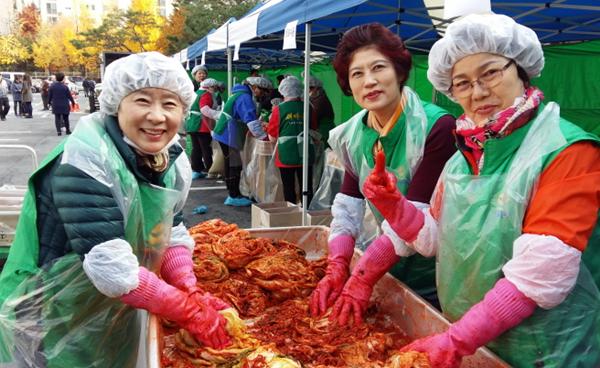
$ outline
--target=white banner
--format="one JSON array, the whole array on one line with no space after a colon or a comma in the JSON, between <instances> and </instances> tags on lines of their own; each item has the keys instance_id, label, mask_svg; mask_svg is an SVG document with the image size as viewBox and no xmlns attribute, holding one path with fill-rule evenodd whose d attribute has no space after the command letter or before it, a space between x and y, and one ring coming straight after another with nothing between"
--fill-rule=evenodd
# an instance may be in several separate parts
<instances>
[{"instance_id":1,"label":"white banner","mask_svg":"<svg viewBox=\"0 0 600 368\"><path fill-rule=\"evenodd\" d=\"M205 61L205 55L206 51L203 51L202 54L201 59L201 63L199 64L204 65L206 64Z\"/></svg>"},{"instance_id":2,"label":"white banner","mask_svg":"<svg viewBox=\"0 0 600 368\"><path fill-rule=\"evenodd\" d=\"M290 49L296 49L296 32L298 21L299 20L296 20L291 22L287 23L286 28L285 26L283 45L283 50Z\"/></svg>"},{"instance_id":3,"label":"white banner","mask_svg":"<svg viewBox=\"0 0 600 368\"><path fill-rule=\"evenodd\" d=\"M238 61L239 59L239 57L240 43L236 43L235 46L234 50L233 61Z\"/></svg>"}]
</instances>

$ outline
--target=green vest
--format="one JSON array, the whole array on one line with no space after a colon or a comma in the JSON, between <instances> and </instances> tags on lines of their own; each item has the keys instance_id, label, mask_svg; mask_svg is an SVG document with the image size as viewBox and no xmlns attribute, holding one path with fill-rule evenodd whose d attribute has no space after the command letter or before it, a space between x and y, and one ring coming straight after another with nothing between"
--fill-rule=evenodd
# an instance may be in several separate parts
<instances>
[{"instance_id":1,"label":"green vest","mask_svg":"<svg viewBox=\"0 0 600 368\"><path fill-rule=\"evenodd\" d=\"M277 141L277 149L279 161L285 165L290 165L303 166L303 126L304 122L303 105L303 101L287 101L282 103L278 106L279 110L279 135ZM311 138L309 142L309 165L312 165L314 161L314 146Z\"/></svg>"},{"instance_id":2,"label":"green vest","mask_svg":"<svg viewBox=\"0 0 600 368\"><path fill-rule=\"evenodd\" d=\"M39 366L51 368L118 367L135 367L140 334L144 313L125 305L117 298L110 298L100 293L89 280L82 267L82 259L73 251L42 267L38 268L39 246L36 222L37 216L34 183L48 165L62 153L62 162L70 164L87 173L95 179L112 187L113 193L125 220L125 239L130 245L140 264L151 270L157 270L171 230L174 213L181 209L190 183L189 164L185 155L180 155L164 175L165 188L138 181L128 168L105 129L99 114L93 114L81 119L77 128L69 138L51 152L30 179L15 238L6 264L0 277L0 363L19 361L21 356ZM40 352L33 351L28 342L41 340Z\"/></svg>"},{"instance_id":3,"label":"green vest","mask_svg":"<svg viewBox=\"0 0 600 368\"><path fill-rule=\"evenodd\" d=\"M330 131L329 144L340 159L344 161L344 167L358 177L361 192L365 180L374 168L373 146L379 141L382 145L386 156L386 169L397 177L397 187L401 193L406 194L412 177L423 157L424 148L426 139L432 127L441 116L448 114L446 111L432 104L423 103L415 92L405 86L402 91L406 102L403 112L390 132L385 136L381 137L378 132L366 125L363 120L368 111L363 110L348 121ZM405 283L422 296L435 297L435 260L416 254L409 257L404 257L389 271L397 278ZM368 202L371 209L379 226L384 220L375 207ZM373 240L379 233L360 236L368 243ZM369 225L364 228L374 227Z\"/></svg>"},{"instance_id":4,"label":"green vest","mask_svg":"<svg viewBox=\"0 0 600 368\"><path fill-rule=\"evenodd\" d=\"M559 153L572 144L584 140L599 142L597 138L560 117L558 104L541 105L535 119L506 137L486 141L484 148L484 165L479 176L474 176L468 163L461 153L456 153L448 162L440 179L443 184L442 209L439 222L439 241L437 278L439 299L445 315L452 321L459 319L470 307L479 302L503 275L502 266L513 257L513 242L522 234L523 220L536 183L540 175ZM563 303L550 310L537 308L534 314L490 343L488 347L514 367L597 367L600 360L600 293L585 264L581 263L580 272L576 286ZM600 261L586 265L598 269ZM598 249L589 249L585 251L598 253Z\"/></svg>"},{"instance_id":5,"label":"green vest","mask_svg":"<svg viewBox=\"0 0 600 368\"><path fill-rule=\"evenodd\" d=\"M246 92L236 92L229 97L224 105L223 110L217 121L215 125L214 132L216 134L222 134L230 121L233 119L233 114L234 114L233 110L235 102L240 95Z\"/></svg>"},{"instance_id":6,"label":"green vest","mask_svg":"<svg viewBox=\"0 0 600 368\"><path fill-rule=\"evenodd\" d=\"M199 89L196 92L196 98L190 109L190 113L187 118L185 122L184 128L187 133L195 133L199 131L201 126L202 120L202 115L200 111L199 102L202 96L207 90Z\"/></svg>"}]
</instances>

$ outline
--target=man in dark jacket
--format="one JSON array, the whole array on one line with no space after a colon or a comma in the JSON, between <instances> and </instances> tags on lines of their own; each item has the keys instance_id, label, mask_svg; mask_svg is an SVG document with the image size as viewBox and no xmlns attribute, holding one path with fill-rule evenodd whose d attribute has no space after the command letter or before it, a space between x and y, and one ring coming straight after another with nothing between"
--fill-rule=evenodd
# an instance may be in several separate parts
<instances>
[{"instance_id":1,"label":"man in dark jacket","mask_svg":"<svg viewBox=\"0 0 600 368\"><path fill-rule=\"evenodd\" d=\"M52 107L52 111L55 116L55 125L58 137L62 135L61 128L61 123L64 123L66 130L66 135L71 134L69 121L70 105L76 105L68 87L64 83L65 73L58 72L56 75L56 81L49 87L49 102Z\"/></svg>"}]
</instances>

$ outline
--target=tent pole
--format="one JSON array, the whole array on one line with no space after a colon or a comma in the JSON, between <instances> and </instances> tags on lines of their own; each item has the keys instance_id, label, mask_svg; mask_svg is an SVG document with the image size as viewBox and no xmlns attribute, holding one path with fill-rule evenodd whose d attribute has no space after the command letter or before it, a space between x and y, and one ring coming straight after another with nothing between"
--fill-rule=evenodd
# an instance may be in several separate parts
<instances>
[{"instance_id":1,"label":"tent pole","mask_svg":"<svg viewBox=\"0 0 600 368\"><path fill-rule=\"evenodd\" d=\"M229 46L229 22L228 20L226 31L226 36L227 58L227 87L228 97L231 96L232 86L232 54L231 49Z\"/></svg>"},{"instance_id":2,"label":"tent pole","mask_svg":"<svg viewBox=\"0 0 600 368\"><path fill-rule=\"evenodd\" d=\"M308 179L309 157L309 141L310 137L309 132L309 112L310 114L309 105L310 107L309 92L310 66L310 53L311 31L311 23L307 22L305 25L305 52L304 75L304 94L303 135L303 148L302 193L302 226L308 225L307 224L308 192Z\"/></svg>"}]
</instances>

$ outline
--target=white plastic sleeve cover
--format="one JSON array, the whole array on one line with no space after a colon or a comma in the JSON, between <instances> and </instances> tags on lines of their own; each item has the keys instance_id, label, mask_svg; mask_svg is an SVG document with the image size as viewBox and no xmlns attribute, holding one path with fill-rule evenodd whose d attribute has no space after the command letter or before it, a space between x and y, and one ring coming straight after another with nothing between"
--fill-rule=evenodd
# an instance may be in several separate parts
<instances>
[{"instance_id":1,"label":"white plastic sleeve cover","mask_svg":"<svg viewBox=\"0 0 600 368\"><path fill-rule=\"evenodd\" d=\"M504 265L503 270L505 277L511 282L524 294L536 302L541 308L548 309L555 307L564 301L575 285L580 270L581 252L577 249L566 244L554 236L531 234L523 234L513 242L513 258Z\"/></svg>"},{"instance_id":2,"label":"white plastic sleeve cover","mask_svg":"<svg viewBox=\"0 0 600 368\"><path fill-rule=\"evenodd\" d=\"M170 247L183 245L188 248L192 253L195 245L194 239L190 235L182 221L179 225L172 227L170 240L168 246Z\"/></svg>"},{"instance_id":3,"label":"white plastic sleeve cover","mask_svg":"<svg viewBox=\"0 0 600 368\"><path fill-rule=\"evenodd\" d=\"M209 118L214 120L218 120L220 116L221 112L222 111L212 109L208 106L203 106L200 110L202 114L203 115Z\"/></svg>"},{"instance_id":4,"label":"white plastic sleeve cover","mask_svg":"<svg viewBox=\"0 0 600 368\"><path fill-rule=\"evenodd\" d=\"M349 235L356 239L358 238L365 212L365 201L364 199L352 197L342 193L338 193L335 197L331 210L333 219L330 225L330 230L329 241L340 235Z\"/></svg>"},{"instance_id":5,"label":"white plastic sleeve cover","mask_svg":"<svg viewBox=\"0 0 600 368\"><path fill-rule=\"evenodd\" d=\"M396 233L391 227L387 220L384 220L381 226L383 233L389 238L393 245L396 255L402 257L406 257L412 255L416 253L413 249L409 248L406 244Z\"/></svg>"},{"instance_id":6,"label":"white plastic sleeve cover","mask_svg":"<svg viewBox=\"0 0 600 368\"><path fill-rule=\"evenodd\" d=\"M85 256L83 263L83 267L84 271L94 286L103 294L109 297L116 298L128 293L138 287L139 283L139 263L137 258L133 253L132 249L128 242L122 239L113 239L94 246Z\"/></svg>"},{"instance_id":7,"label":"white plastic sleeve cover","mask_svg":"<svg viewBox=\"0 0 600 368\"><path fill-rule=\"evenodd\" d=\"M424 213L424 224L418 234L416 239L413 242L406 244L424 257L434 257L437 253L439 244L438 235L438 224L431 214L429 205L421 204L423 206L416 206ZM410 202L416 205L419 202Z\"/></svg>"},{"instance_id":8,"label":"white plastic sleeve cover","mask_svg":"<svg viewBox=\"0 0 600 368\"><path fill-rule=\"evenodd\" d=\"M262 126L262 124L260 120L255 120L248 123L247 124L248 128L253 136L258 139L263 139L267 136Z\"/></svg>"}]
</instances>

